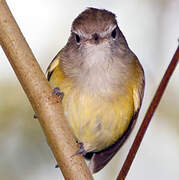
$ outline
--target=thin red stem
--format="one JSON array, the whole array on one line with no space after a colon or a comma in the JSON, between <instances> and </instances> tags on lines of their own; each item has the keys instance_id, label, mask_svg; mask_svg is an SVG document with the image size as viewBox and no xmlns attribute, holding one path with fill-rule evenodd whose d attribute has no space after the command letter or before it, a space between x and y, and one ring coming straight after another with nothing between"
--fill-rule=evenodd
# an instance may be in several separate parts
<instances>
[{"instance_id":1,"label":"thin red stem","mask_svg":"<svg viewBox=\"0 0 179 180\"><path fill-rule=\"evenodd\" d=\"M179 45L167 69L161 81L159 86L151 103L146 114L138 132L134 141L132 145L125 161L117 178L117 180L123 180L125 179L133 161L135 157L141 143L148 126L155 111L158 105L165 90L169 80L170 79L173 72L176 67L179 60Z\"/></svg>"}]
</instances>

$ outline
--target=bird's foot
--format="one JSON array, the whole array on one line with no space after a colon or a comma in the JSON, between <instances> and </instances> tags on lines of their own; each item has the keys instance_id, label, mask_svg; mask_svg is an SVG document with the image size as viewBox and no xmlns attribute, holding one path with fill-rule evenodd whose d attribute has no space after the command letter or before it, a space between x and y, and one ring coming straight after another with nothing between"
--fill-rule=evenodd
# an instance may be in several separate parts
<instances>
[{"instance_id":1,"label":"bird's foot","mask_svg":"<svg viewBox=\"0 0 179 180\"><path fill-rule=\"evenodd\" d=\"M82 142L78 142L78 143L80 147L81 148L77 151L76 152L73 156L72 154L72 157L76 155L79 155L80 154L84 156L87 154L87 151L85 150ZM59 167L58 163L55 167L55 168L59 168Z\"/></svg>"},{"instance_id":2,"label":"bird's foot","mask_svg":"<svg viewBox=\"0 0 179 180\"><path fill-rule=\"evenodd\" d=\"M37 119L38 117L35 113L33 117L35 119Z\"/></svg>"},{"instance_id":3,"label":"bird's foot","mask_svg":"<svg viewBox=\"0 0 179 180\"><path fill-rule=\"evenodd\" d=\"M84 156L88 153L87 152L84 148L84 146L82 142L78 142L78 143L80 147L80 149L73 155L77 155L80 154Z\"/></svg>"},{"instance_id":4,"label":"bird's foot","mask_svg":"<svg viewBox=\"0 0 179 180\"><path fill-rule=\"evenodd\" d=\"M60 99L61 102L64 96L64 93L60 91L59 87L55 87L54 89L53 87L53 91L51 95L54 96L52 95L57 95ZM37 119L38 117L35 113L33 117L35 119Z\"/></svg>"},{"instance_id":5,"label":"bird's foot","mask_svg":"<svg viewBox=\"0 0 179 180\"><path fill-rule=\"evenodd\" d=\"M54 87L56 88L53 88L52 96L55 95L57 95L60 99L61 102L64 96L64 93L60 91L60 88L58 87Z\"/></svg>"}]
</instances>

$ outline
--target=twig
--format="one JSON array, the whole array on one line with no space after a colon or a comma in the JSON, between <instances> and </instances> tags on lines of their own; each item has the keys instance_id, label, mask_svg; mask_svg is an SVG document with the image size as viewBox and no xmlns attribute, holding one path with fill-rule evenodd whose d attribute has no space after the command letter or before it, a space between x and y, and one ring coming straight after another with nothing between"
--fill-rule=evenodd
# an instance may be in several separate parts
<instances>
[{"instance_id":1,"label":"twig","mask_svg":"<svg viewBox=\"0 0 179 180\"><path fill-rule=\"evenodd\" d=\"M6 0L0 0L0 43L10 62L23 88L31 103L33 108L39 119L41 125L47 138L48 142L59 165L66 180L93 180L92 176L82 156L71 156L79 149L72 135L64 117L61 103L58 97L54 95L54 96L51 95L52 91L44 75L31 50L26 42L11 13L5 1Z\"/></svg>"},{"instance_id":2,"label":"twig","mask_svg":"<svg viewBox=\"0 0 179 180\"><path fill-rule=\"evenodd\" d=\"M176 67L179 60L179 45L167 69L159 86L152 101L150 105L143 121L138 132L134 141L132 145L125 161L117 178L117 180L123 180L125 179L133 161L140 145L141 143L148 126L155 111L160 101L165 89L170 78L173 72Z\"/></svg>"}]
</instances>

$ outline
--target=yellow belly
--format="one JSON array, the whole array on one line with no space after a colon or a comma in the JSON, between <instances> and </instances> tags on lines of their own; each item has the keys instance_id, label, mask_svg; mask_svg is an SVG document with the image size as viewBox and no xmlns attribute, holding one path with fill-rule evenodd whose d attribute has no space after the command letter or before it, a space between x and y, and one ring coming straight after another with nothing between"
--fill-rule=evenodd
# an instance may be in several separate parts
<instances>
[{"instance_id":1,"label":"yellow belly","mask_svg":"<svg viewBox=\"0 0 179 180\"><path fill-rule=\"evenodd\" d=\"M134 105L132 95L130 92L124 95L116 95L110 98L106 98L99 95L91 94L87 91L81 89L77 87L73 87L73 82L69 79L51 78L50 83L52 87L60 87L60 91L64 92L64 97L62 102L64 109L64 113L69 124L75 136L78 141L83 143L84 148L87 152L94 151L99 151L106 148L114 143L126 130L129 124L133 114L134 110Z\"/></svg>"}]
</instances>

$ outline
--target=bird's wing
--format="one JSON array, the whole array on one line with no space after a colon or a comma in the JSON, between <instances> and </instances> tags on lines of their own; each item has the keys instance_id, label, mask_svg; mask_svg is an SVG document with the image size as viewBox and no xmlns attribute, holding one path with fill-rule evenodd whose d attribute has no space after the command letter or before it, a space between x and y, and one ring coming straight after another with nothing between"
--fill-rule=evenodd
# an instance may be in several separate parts
<instances>
[{"instance_id":1,"label":"bird's wing","mask_svg":"<svg viewBox=\"0 0 179 180\"><path fill-rule=\"evenodd\" d=\"M131 132L136 122L141 105L143 97L144 87L144 77L143 75L139 81L140 82L138 86L139 87L134 88L133 92L134 106L135 111L133 116L127 129L123 135L117 140L118 141L108 148L102 151L94 153L93 154L90 161L89 167L91 172L94 173L95 173L102 169L112 158L117 152L123 144Z\"/></svg>"},{"instance_id":2,"label":"bird's wing","mask_svg":"<svg viewBox=\"0 0 179 180\"><path fill-rule=\"evenodd\" d=\"M52 74L55 69L60 63L60 51L54 58L52 61L49 65L46 71L48 82L50 79Z\"/></svg>"}]
</instances>

